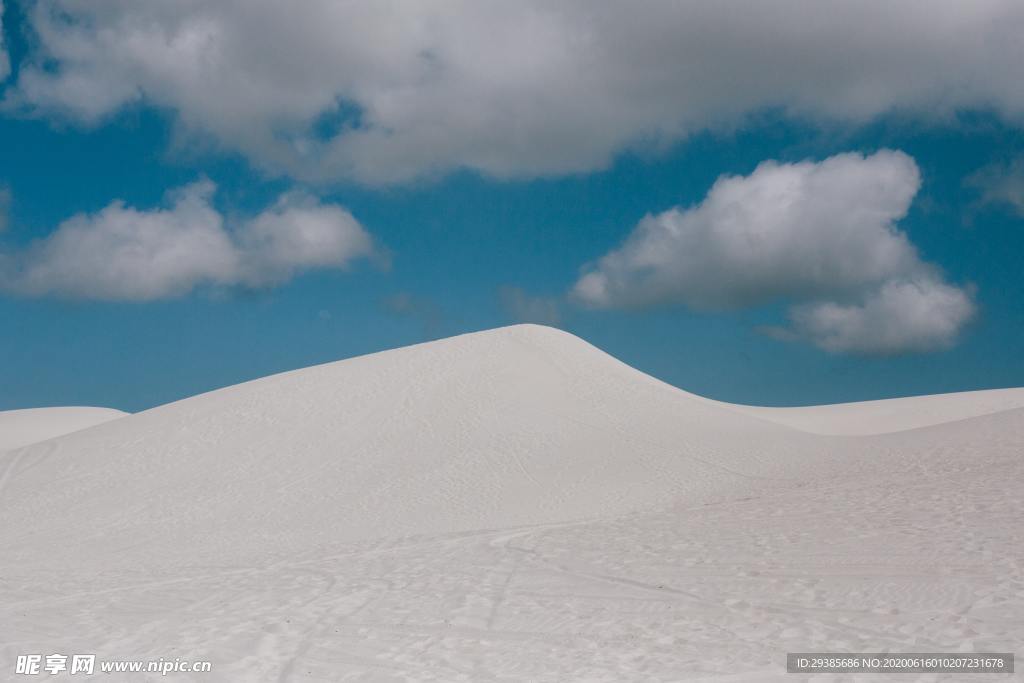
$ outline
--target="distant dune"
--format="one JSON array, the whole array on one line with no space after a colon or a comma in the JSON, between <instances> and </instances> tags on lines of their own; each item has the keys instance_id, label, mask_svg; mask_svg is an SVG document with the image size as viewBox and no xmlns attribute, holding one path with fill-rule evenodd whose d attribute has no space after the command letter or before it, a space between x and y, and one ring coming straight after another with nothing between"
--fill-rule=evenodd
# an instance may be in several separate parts
<instances>
[{"instance_id":1,"label":"distant dune","mask_svg":"<svg viewBox=\"0 0 1024 683\"><path fill-rule=\"evenodd\" d=\"M110 658L183 656L214 661L214 680L658 680L745 673L749 680L786 680L779 666L788 650L1011 649L1024 635L1024 600L1019 532L1024 524L1024 504L1017 488L1024 470L1024 390L1018 389L792 409L756 408L706 400L644 375L568 333L522 324L266 377L117 419L0 455L0 639L6 659L24 650L98 652ZM61 426L38 438L23 429L15 440L34 441L71 430ZM64 413L52 413L54 425L70 425ZM96 411L94 423L121 414Z\"/></svg>"},{"instance_id":2,"label":"distant dune","mask_svg":"<svg viewBox=\"0 0 1024 683\"><path fill-rule=\"evenodd\" d=\"M4 411L0 411L0 451L17 448L80 430L127 415L128 414L114 409L90 407L53 407Z\"/></svg>"},{"instance_id":3,"label":"distant dune","mask_svg":"<svg viewBox=\"0 0 1024 683\"><path fill-rule=\"evenodd\" d=\"M766 419L812 433L835 435L866 435L901 431L936 425L1024 407L1024 388L976 391L795 408L780 408L727 405L746 414Z\"/></svg>"}]
</instances>

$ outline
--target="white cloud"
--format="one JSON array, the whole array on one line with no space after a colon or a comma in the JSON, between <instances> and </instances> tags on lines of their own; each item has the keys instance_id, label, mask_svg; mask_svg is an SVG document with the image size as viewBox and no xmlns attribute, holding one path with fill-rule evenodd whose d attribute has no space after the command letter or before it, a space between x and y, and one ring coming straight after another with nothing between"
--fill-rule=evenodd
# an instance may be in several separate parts
<instances>
[{"instance_id":1,"label":"white cloud","mask_svg":"<svg viewBox=\"0 0 1024 683\"><path fill-rule=\"evenodd\" d=\"M298 272L309 269L341 267L357 257L372 256L374 249L371 237L348 211L337 205L324 205L313 197L301 192L291 192L280 197L276 204L243 225L234 235L240 263L239 280L251 286L274 285L292 278Z\"/></svg>"},{"instance_id":2,"label":"white cloud","mask_svg":"<svg viewBox=\"0 0 1024 683\"><path fill-rule=\"evenodd\" d=\"M175 191L168 207L140 211L117 200L95 214L79 214L61 223L52 234L17 253L5 255L0 286L9 293L25 296L54 296L62 298L141 301L182 296L197 287L205 285L263 287L280 284L301 271L316 268L343 268L354 259L373 254L371 237L348 212L339 206L323 204L305 194L286 194L264 212L231 228L211 203L216 186L205 179Z\"/></svg>"},{"instance_id":3,"label":"white cloud","mask_svg":"<svg viewBox=\"0 0 1024 683\"><path fill-rule=\"evenodd\" d=\"M684 209L676 208L643 219L623 244L587 269L572 289L571 298L593 308L634 308L678 304L701 310L750 307L782 300L795 302L787 335L799 337L831 351L877 353L931 350L948 346L974 311L970 296L943 281L935 268L922 260L912 243L895 225L906 214L921 182L915 161L901 152L884 150L869 156L842 153L822 161L785 164L764 161L748 177L722 176L699 205Z\"/></svg>"},{"instance_id":4,"label":"white cloud","mask_svg":"<svg viewBox=\"0 0 1024 683\"><path fill-rule=\"evenodd\" d=\"M116 201L94 215L79 214L63 222L52 235L31 246L15 260L20 264L16 272L6 274L8 290L32 296L58 295L72 298L145 300L185 294L199 282L228 283L238 270L237 255L223 224L222 216L209 204L215 186L207 180L186 187L177 192L170 208L141 211Z\"/></svg>"},{"instance_id":5,"label":"white cloud","mask_svg":"<svg viewBox=\"0 0 1024 683\"><path fill-rule=\"evenodd\" d=\"M794 307L790 314L795 334L828 351L883 355L914 352L926 352L946 349L953 345L958 333L974 314L974 304L969 294L934 277L922 276L911 279L886 282L879 289L868 294L861 303L849 304L826 302L805 304Z\"/></svg>"},{"instance_id":6,"label":"white cloud","mask_svg":"<svg viewBox=\"0 0 1024 683\"><path fill-rule=\"evenodd\" d=\"M934 120L963 108L990 108L1016 123L1024 112L1024 93L1016 77L1024 57L1024 5L1017 0L905 0L887 3L811 3L795 0L716 3L563 1L340 3L329 0L306 0L302 3L182 0L161 3L40 0L29 9L37 45L6 97L7 106L38 113L58 113L90 123L139 102L175 111L183 130L212 137L227 149L239 150L263 168L311 181L353 180L388 184L463 167L502 178L598 170L624 149L665 144L702 129L735 127L749 114L770 108L808 119L858 123L895 110Z\"/></svg>"},{"instance_id":7,"label":"white cloud","mask_svg":"<svg viewBox=\"0 0 1024 683\"><path fill-rule=\"evenodd\" d=\"M582 303L597 307L638 307L678 302L697 309L722 309L755 305L779 298L848 293L918 267L919 261L914 247L894 225L907 211L921 181L914 160L900 152L882 151L866 158L857 154L841 154L817 163L807 161L793 164L761 163L748 177L720 176L701 204L685 209L675 208L643 219L622 246L605 256L577 284L573 293Z\"/></svg>"},{"instance_id":8,"label":"white cloud","mask_svg":"<svg viewBox=\"0 0 1024 683\"><path fill-rule=\"evenodd\" d=\"M1020 216L1024 216L1024 157L1019 157L1005 163L998 163L987 166L974 173L967 179L966 184L980 191L982 202L1007 206Z\"/></svg>"},{"instance_id":9,"label":"white cloud","mask_svg":"<svg viewBox=\"0 0 1024 683\"><path fill-rule=\"evenodd\" d=\"M561 313L558 301L554 298L541 296L532 296L519 287L509 286L504 286L499 289L499 300L504 310L514 321L524 323L533 323L549 325L557 325L561 320Z\"/></svg>"}]
</instances>

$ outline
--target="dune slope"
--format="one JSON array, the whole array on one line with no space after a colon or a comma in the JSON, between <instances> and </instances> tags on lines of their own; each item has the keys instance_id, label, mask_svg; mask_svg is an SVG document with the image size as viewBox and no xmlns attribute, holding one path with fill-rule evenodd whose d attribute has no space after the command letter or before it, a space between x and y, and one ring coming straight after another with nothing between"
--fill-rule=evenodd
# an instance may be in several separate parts
<instances>
[{"instance_id":1,"label":"dune slope","mask_svg":"<svg viewBox=\"0 0 1024 683\"><path fill-rule=\"evenodd\" d=\"M653 380L565 332L526 325L468 335L277 375L187 399L0 455L0 668L24 652L93 652L106 659L181 657L214 662L209 680L450 681L792 680L782 669L786 651L1011 651L1024 635L1024 560L1018 538L1024 511L1017 484L1024 474L1024 411L1014 390L799 409L761 409L713 402Z\"/></svg>"},{"instance_id":2,"label":"dune slope","mask_svg":"<svg viewBox=\"0 0 1024 683\"><path fill-rule=\"evenodd\" d=\"M127 413L114 409L91 407L53 407L4 411L0 411L0 451L18 448L97 425L108 421L126 416Z\"/></svg>"},{"instance_id":3,"label":"dune slope","mask_svg":"<svg viewBox=\"0 0 1024 683\"><path fill-rule=\"evenodd\" d=\"M549 328L525 325L469 335L272 376L136 414L111 424L25 448L8 459L4 501L10 520L62 538L61 551L81 553L73 538L86 536L104 562L122 562L119 549L152 545L151 561L178 562L181 554L164 550L186 540L192 549L188 560L224 561L306 550L336 541L570 521L662 505L684 495L691 500L711 499L824 466L817 438L762 419L739 415L645 376L571 335ZM39 544L33 539L7 548L27 561ZM230 523L235 541L204 532Z\"/></svg>"},{"instance_id":4,"label":"dune slope","mask_svg":"<svg viewBox=\"0 0 1024 683\"><path fill-rule=\"evenodd\" d=\"M747 414L812 433L835 435L864 435L895 432L940 424L1024 407L1024 388L1003 389L976 391L794 408L730 406Z\"/></svg>"}]
</instances>

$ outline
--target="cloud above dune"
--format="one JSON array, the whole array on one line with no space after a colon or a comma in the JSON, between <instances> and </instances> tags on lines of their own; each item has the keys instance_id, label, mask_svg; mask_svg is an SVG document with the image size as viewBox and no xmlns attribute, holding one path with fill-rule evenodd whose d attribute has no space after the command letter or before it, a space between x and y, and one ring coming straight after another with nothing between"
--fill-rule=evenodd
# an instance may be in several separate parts
<instances>
[{"instance_id":1,"label":"cloud above dune","mask_svg":"<svg viewBox=\"0 0 1024 683\"><path fill-rule=\"evenodd\" d=\"M858 154L841 154L817 163L808 161L792 164L763 162L748 176L721 176L700 204L687 208L675 208L643 218L622 246L603 257L575 286L574 295L590 306L637 308L674 302L698 309L728 309L756 305L780 298L849 293L920 266L918 255L906 236L894 227L906 213L921 181L915 161L901 152L882 151L867 158Z\"/></svg>"},{"instance_id":2,"label":"cloud above dune","mask_svg":"<svg viewBox=\"0 0 1024 683\"><path fill-rule=\"evenodd\" d=\"M1024 56L1024 5L1014 0L944 0L816 5L790 0L771 3L595 3L586 1L493 3L441 2L339 3L327 0L284 3L217 0L149 3L40 0L27 8L32 47L4 98L7 109L92 124L134 105L153 106L172 112L182 134L218 142L223 149L241 152L261 168L311 182L395 183L467 168L500 178L555 175L603 169L623 150L664 146L700 130L734 128L752 114L770 110L803 120L858 124L893 111L933 121L967 108L989 109L1016 123L1024 113L1024 95L1016 74Z\"/></svg>"},{"instance_id":3,"label":"cloud above dune","mask_svg":"<svg viewBox=\"0 0 1024 683\"><path fill-rule=\"evenodd\" d=\"M803 339L829 351L880 354L933 350L949 346L972 315L974 306L969 293L945 282L936 267L924 261L897 222L905 216L922 180L914 160L902 152L883 150L872 155L840 154L818 162L783 163L764 161L749 176L721 176L701 203L687 208L676 207L641 220L622 245L586 268L569 295L578 303L591 308L628 309L680 304L699 311L748 308L783 300L792 303L790 328L775 331L777 336Z\"/></svg>"},{"instance_id":4,"label":"cloud above dune","mask_svg":"<svg viewBox=\"0 0 1024 683\"><path fill-rule=\"evenodd\" d=\"M0 272L0 288L11 294L34 297L50 296L71 299L142 301L179 297L203 285L260 288L281 284L303 271L321 268L344 268L356 259L373 255L373 239L343 207L323 203L304 193L286 193L259 215L230 224L212 204L215 184L204 179L172 192L167 207L140 210L117 200L95 214L78 214L61 223L53 233L17 252L6 254Z\"/></svg>"},{"instance_id":5,"label":"cloud above dune","mask_svg":"<svg viewBox=\"0 0 1024 683\"><path fill-rule=\"evenodd\" d=\"M905 279L888 281L876 290L868 293L858 302L846 304L828 301L797 305L791 309L792 332L796 337L808 340L823 349L834 352L885 355L943 350L952 346L960 330L974 315L974 304L969 291L950 285L933 276L924 275Z\"/></svg>"},{"instance_id":6,"label":"cloud above dune","mask_svg":"<svg viewBox=\"0 0 1024 683\"><path fill-rule=\"evenodd\" d=\"M518 323L532 323L548 325L558 325L561 321L561 312L558 300L552 297L532 295L520 287L510 286L501 286L498 291L499 302L505 313L514 321Z\"/></svg>"},{"instance_id":7,"label":"cloud above dune","mask_svg":"<svg viewBox=\"0 0 1024 683\"><path fill-rule=\"evenodd\" d=\"M302 271L321 268L341 268L347 266L353 259L374 256L374 244L370 235L347 210L338 205L320 203L315 197L300 191L283 194L274 205L241 225L233 234L235 250L239 261L238 279L241 283L255 287L275 285L290 279Z\"/></svg>"},{"instance_id":8,"label":"cloud above dune","mask_svg":"<svg viewBox=\"0 0 1024 683\"><path fill-rule=\"evenodd\" d=\"M435 338L440 335L447 322L445 313L440 306L433 299L406 291L401 291L386 297L381 302L384 310L396 316L407 318L416 321L419 325L422 336L426 338Z\"/></svg>"}]
</instances>

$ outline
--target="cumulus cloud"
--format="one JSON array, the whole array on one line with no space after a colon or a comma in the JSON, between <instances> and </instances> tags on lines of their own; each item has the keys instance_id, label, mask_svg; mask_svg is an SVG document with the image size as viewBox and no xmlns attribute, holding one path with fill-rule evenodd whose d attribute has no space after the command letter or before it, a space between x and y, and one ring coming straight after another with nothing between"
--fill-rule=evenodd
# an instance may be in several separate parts
<instances>
[{"instance_id":1,"label":"cumulus cloud","mask_svg":"<svg viewBox=\"0 0 1024 683\"><path fill-rule=\"evenodd\" d=\"M371 237L348 211L338 205L322 204L315 198L302 192L291 192L280 197L276 204L244 224L234 235L239 264L238 280L254 287L275 285L292 278L297 272L318 268L344 267L354 258L372 256L374 249Z\"/></svg>"},{"instance_id":2,"label":"cumulus cloud","mask_svg":"<svg viewBox=\"0 0 1024 683\"><path fill-rule=\"evenodd\" d=\"M519 287L509 286L504 286L499 289L499 300L503 309L514 321L522 323L533 323L549 325L557 325L561 320L561 313L558 301L554 298L541 296L532 296Z\"/></svg>"},{"instance_id":3,"label":"cumulus cloud","mask_svg":"<svg viewBox=\"0 0 1024 683\"><path fill-rule=\"evenodd\" d=\"M837 155L819 163L782 164L764 161L749 177L723 176L717 180L702 203L687 209L676 208L644 218L622 246L607 255L575 285L574 294L581 302L597 307L639 307L677 302L698 309L720 309L750 306L780 298L851 292L917 266L917 251L893 224L905 215L921 181L913 159L900 152L883 151L869 157L852 154Z\"/></svg>"},{"instance_id":4,"label":"cumulus cloud","mask_svg":"<svg viewBox=\"0 0 1024 683\"><path fill-rule=\"evenodd\" d=\"M885 150L866 156L852 153L833 156L823 161L782 164L771 161L760 164L749 176L724 176L718 179L702 202L690 208L676 208L642 219L623 244L586 269L569 294L577 303L594 308L637 308L674 304L702 310L746 308L782 300L796 303L791 310L792 325L782 336L802 338L830 351L872 353L932 350L948 346L974 311L970 295L944 281L935 267L923 261L913 244L895 225L906 213L921 183L915 161L902 152Z\"/></svg>"},{"instance_id":5,"label":"cumulus cloud","mask_svg":"<svg viewBox=\"0 0 1024 683\"><path fill-rule=\"evenodd\" d=\"M53 296L62 298L143 301L181 296L202 285L264 287L280 284L302 271L317 268L343 268L356 258L372 255L372 238L343 207L318 202L314 197L297 193L284 194L273 206L256 216L230 227L211 201L216 187L208 180L202 180L170 193L168 207L140 210L117 200L95 214L79 214L61 223L52 234L17 253L6 255L0 275L0 289L23 296Z\"/></svg>"},{"instance_id":6,"label":"cumulus cloud","mask_svg":"<svg viewBox=\"0 0 1024 683\"><path fill-rule=\"evenodd\" d=\"M1019 157L1008 162L991 164L979 170L967 178L966 184L979 191L982 203L1002 205L1008 207L1020 216L1024 216L1024 157Z\"/></svg>"},{"instance_id":7,"label":"cumulus cloud","mask_svg":"<svg viewBox=\"0 0 1024 683\"><path fill-rule=\"evenodd\" d=\"M897 2L809 4L798 0L727 3L540 1L506 3L432 2L339 3L332 0L307 0L301 3L181 0L161 3L40 0L29 8L34 47L5 98L8 108L93 122L138 102L175 112L181 127L243 153L263 168L311 181L353 180L384 185L465 167L498 177L522 177L587 171L604 167L622 150L668 144L698 130L737 126L751 113L770 109L806 119L859 123L894 110L928 118L945 116L963 108L989 108L1016 122L1024 112L1024 93L1016 77L1024 57L1024 5L1016 0L902 0Z\"/></svg>"},{"instance_id":8,"label":"cumulus cloud","mask_svg":"<svg viewBox=\"0 0 1024 683\"><path fill-rule=\"evenodd\" d=\"M790 312L794 333L829 351L885 355L912 352L927 352L945 349L953 344L959 331L973 317L974 305L968 292L943 282L935 277L924 275L909 279L886 282L879 289L869 292L860 303L844 304L829 301L797 305Z\"/></svg>"}]
</instances>

